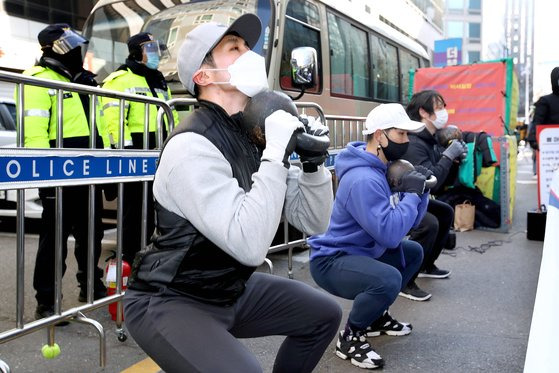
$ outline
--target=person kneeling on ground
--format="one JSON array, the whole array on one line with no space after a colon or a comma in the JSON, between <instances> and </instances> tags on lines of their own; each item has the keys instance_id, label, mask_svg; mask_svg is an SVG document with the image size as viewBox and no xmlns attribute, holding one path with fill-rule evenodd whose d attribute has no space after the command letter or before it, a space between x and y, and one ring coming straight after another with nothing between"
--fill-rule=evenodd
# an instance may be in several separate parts
<instances>
[{"instance_id":1,"label":"person kneeling on ground","mask_svg":"<svg viewBox=\"0 0 559 373\"><path fill-rule=\"evenodd\" d=\"M373 109L367 118L365 134L368 142L352 142L337 156L335 168L339 182L329 227L325 234L310 237L311 256L310 269L313 278L318 285L334 295L354 301L344 330L340 331L335 351L336 355L343 359L350 359L352 364L362 368L372 369L385 365L383 360L371 347L364 338L383 334L399 336L409 334L413 328L410 324L399 322L392 318L388 311L389 306L394 302L402 288L418 270L423 258L423 250L417 242L403 239L407 232L424 217L430 193L424 192L425 176L419 172L411 170L402 176L400 192L393 194L386 179L387 162L399 159L406 150L408 143L407 132L420 130L424 127L422 123L411 121L400 104L383 104Z\"/></svg>"},{"instance_id":2,"label":"person kneeling on ground","mask_svg":"<svg viewBox=\"0 0 559 373\"><path fill-rule=\"evenodd\" d=\"M443 98L438 92L431 90L426 90L414 94L406 109L407 113L412 120L420 121L426 126L422 131L411 134L409 147L402 158L412 163L416 168L421 166L431 171L438 181L436 186L431 190L432 195L442 191L445 184L456 177L451 171L453 164L458 164L468 151L463 141L455 141L451 144L446 149L439 145L435 136L436 131L446 125L448 118L448 114L445 108L446 104ZM442 279L450 277L451 271L437 267L435 263L442 251L448 238L450 229L453 225L454 209L449 204L432 198L429 202L427 212L420 224L409 232L410 239L420 243L424 251L424 260L420 269L405 286L400 295L409 299L417 301L424 301L431 298L431 294L420 288L414 280L418 277Z\"/></svg>"},{"instance_id":3,"label":"person kneeling on ground","mask_svg":"<svg viewBox=\"0 0 559 373\"><path fill-rule=\"evenodd\" d=\"M228 27L215 23L203 23L188 34L178 53L178 71L181 82L190 93L198 98L200 106L173 130L162 151L154 182L156 225L153 243L136 255L129 287L123 299L127 329L140 347L166 372L262 372L257 358L237 339L273 335L286 336L278 352L274 366L274 372L312 372L339 327L341 307L327 295L303 283L255 271L256 267L263 263L280 221L284 205L287 220L308 235L326 230L332 203L331 175L323 164L317 164L313 172L302 172L298 167L290 167L288 159L294 148L294 134L302 125L298 118L279 109L265 119L265 144L260 148L242 128L242 112L250 97L268 88L264 58L250 50L260 38L261 22L254 14L244 14ZM239 79L238 73L253 80Z\"/></svg>"}]
</instances>

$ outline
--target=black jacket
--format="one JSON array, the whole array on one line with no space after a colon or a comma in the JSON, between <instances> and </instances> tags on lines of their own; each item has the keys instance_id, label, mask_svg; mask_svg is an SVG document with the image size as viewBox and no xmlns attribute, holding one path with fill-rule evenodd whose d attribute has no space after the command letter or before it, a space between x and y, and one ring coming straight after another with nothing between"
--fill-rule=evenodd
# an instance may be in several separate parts
<instances>
[{"instance_id":1,"label":"black jacket","mask_svg":"<svg viewBox=\"0 0 559 373\"><path fill-rule=\"evenodd\" d=\"M444 148L438 144L435 137L426 128L424 130L418 133L414 133L408 132L410 143L407 151L402 158L407 160L414 165L421 165L432 171L437 180L437 185L430 192L435 193L442 191L442 187L447 179L451 170L453 163L450 159L442 155Z\"/></svg>"},{"instance_id":2,"label":"black jacket","mask_svg":"<svg viewBox=\"0 0 559 373\"><path fill-rule=\"evenodd\" d=\"M559 124L559 67L557 67L552 70L551 77L551 84L553 93L543 96L536 102L534 116L530 126L527 138L533 148L537 149L536 138L536 125L545 124Z\"/></svg>"},{"instance_id":3,"label":"black jacket","mask_svg":"<svg viewBox=\"0 0 559 373\"><path fill-rule=\"evenodd\" d=\"M166 287L203 302L224 306L232 305L245 289L245 283L254 271L256 267L245 266L226 253L203 235L186 219L177 215L161 206L155 201L156 217L156 231L152 239L153 243L139 253L133 262L130 288L145 291L157 291ZM227 115L222 108L212 103L200 101L201 107L188 116L172 133L169 139L180 133L195 132L205 137L216 146L231 165L233 176L245 191L250 191L252 184L252 174L258 170L261 154L257 147L249 141L247 134L239 127L238 122L241 118Z\"/></svg>"}]
</instances>

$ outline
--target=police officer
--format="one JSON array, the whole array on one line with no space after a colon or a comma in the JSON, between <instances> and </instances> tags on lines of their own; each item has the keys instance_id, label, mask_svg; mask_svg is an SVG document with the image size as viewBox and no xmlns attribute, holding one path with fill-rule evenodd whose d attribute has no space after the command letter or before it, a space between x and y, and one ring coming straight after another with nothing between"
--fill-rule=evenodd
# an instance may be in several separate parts
<instances>
[{"instance_id":1,"label":"police officer","mask_svg":"<svg viewBox=\"0 0 559 373\"><path fill-rule=\"evenodd\" d=\"M164 77L158 69L161 52L160 44L150 33L142 32L129 38L128 43L129 55L124 64L104 80L103 88L168 100L172 97ZM123 259L132 264L135 253L141 249L141 217L142 183L126 183L124 188L123 235ZM123 144L125 148L143 149L145 104L138 102L127 102L125 109ZM107 126L111 143L115 145L119 145L119 101L114 99L102 97L105 122ZM149 111L149 149L153 149L155 145L157 106L151 105ZM150 183L148 190L147 238L149 238L154 229L152 188ZM175 116L174 120L178 124L178 117L174 111Z\"/></svg>"},{"instance_id":2,"label":"police officer","mask_svg":"<svg viewBox=\"0 0 559 373\"><path fill-rule=\"evenodd\" d=\"M37 65L25 71L23 74L45 79L96 86L95 75L89 71L83 69L83 60L81 46L89 42L65 24L54 24L48 26L37 35L43 53ZM54 293L55 208L55 188L40 188L39 193L43 207L40 236L33 281L38 304L35 315L37 319L53 315ZM66 269L65 260L67 253L67 239L70 233L75 237L75 255L78 265L77 279L80 287L79 300L86 302L88 218L88 198L89 194L87 186L63 187L63 274ZM46 88L28 85L24 90L24 145L28 148L56 148L57 132L57 98L53 91ZM89 148L90 131L95 131L95 147L103 149L103 141L99 134L104 132L101 121L92 126L89 122L89 96L66 91L63 95L63 133L62 148ZM94 261L96 265L101 252L101 242L103 235L101 220L102 203L101 188L96 188L95 221L95 248ZM103 271L95 265L94 284L94 299L105 296L106 290L101 280Z\"/></svg>"}]
</instances>

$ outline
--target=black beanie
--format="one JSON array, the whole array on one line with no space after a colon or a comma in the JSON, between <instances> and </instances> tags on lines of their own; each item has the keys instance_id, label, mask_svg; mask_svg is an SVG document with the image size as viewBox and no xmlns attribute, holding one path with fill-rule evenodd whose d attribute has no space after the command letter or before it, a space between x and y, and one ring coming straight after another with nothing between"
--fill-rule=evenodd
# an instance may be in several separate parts
<instances>
[{"instance_id":1,"label":"black beanie","mask_svg":"<svg viewBox=\"0 0 559 373\"><path fill-rule=\"evenodd\" d=\"M65 29L71 29L70 25L63 23L59 23L57 24L53 24L48 26L44 29L38 34L38 40L42 48L43 47L48 46L52 46L53 42L59 39L60 36L64 33Z\"/></svg>"},{"instance_id":2,"label":"black beanie","mask_svg":"<svg viewBox=\"0 0 559 373\"><path fill-rule=\"evenodd\" d=\"M132 36L128 40L127 45L128 43L129 57L136 61L142 61L142 49L141 45L146 42L155 41L151 33L146 32L142 32Z\"/></svg>"}]
</instances>

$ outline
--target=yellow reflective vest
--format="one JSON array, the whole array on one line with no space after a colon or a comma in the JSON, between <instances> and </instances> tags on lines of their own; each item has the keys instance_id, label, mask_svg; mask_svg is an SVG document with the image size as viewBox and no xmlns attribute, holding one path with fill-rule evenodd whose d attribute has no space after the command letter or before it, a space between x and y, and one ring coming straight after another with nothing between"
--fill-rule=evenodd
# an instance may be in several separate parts
<instances>
[{"instance_id":1,"label":"yellow reflective vest","mask_svg":"<svg viewBox=\"0 0 559 373\"><path fill-rule=\"evenodd\" d=\"M145 77L134 73L128 68L125 70L118 70L110 74L103 82L103 88L106 89L152 97L153 95ZM124 146L132 145L132 140L131 133L144 133L145 104L140 102L125 101L124 130ZM119 141L119 100L102 96L101 101L103 106L104 118L110 138L111 144L118 145ZM158 109L158 105L149 105L149 132L155 133L156 129L156 122ZM165 101L169 100L171 96L170 90L165 91L160 89L155 89L157 97ZM173 113L175 125L179 123L179 117L174 109ZM168 126L166 122L166 128L168 133Z\"/></svg>"},{"instance_id":2,"label":"yellow reflective vest","mask_svg":"<svg viewBox=\"0 0 559 373\"><path fill-rule=\"evenodd\" d=\"M57 126L57 101L56 94L57 90L30 85L25 85L24 90L24 146L28 148L50 148L50 141L56 140ZM64 90L63 95L63 139L75 138L77 140L82 137L83 141L73 141L69 144L84 144L79 147L88 147L90 131L85 112L78 93ZM35 66L27 70L23 74L40 78L65 82L71 82L68 78L47 67ZM101 105L97 105L97 128L104 141L104 146L108 147L108 136L103 136L106 132L102 118Z\"/></svg>"}]
</instances>

